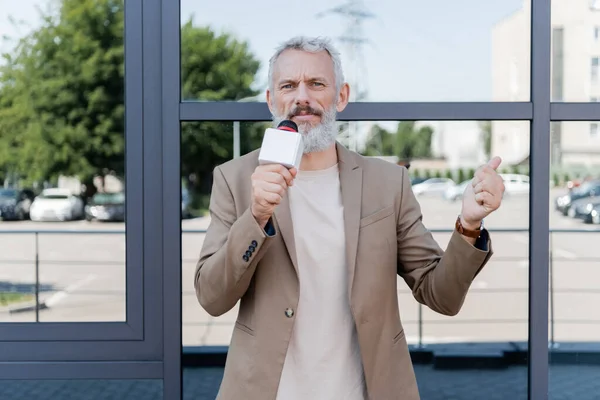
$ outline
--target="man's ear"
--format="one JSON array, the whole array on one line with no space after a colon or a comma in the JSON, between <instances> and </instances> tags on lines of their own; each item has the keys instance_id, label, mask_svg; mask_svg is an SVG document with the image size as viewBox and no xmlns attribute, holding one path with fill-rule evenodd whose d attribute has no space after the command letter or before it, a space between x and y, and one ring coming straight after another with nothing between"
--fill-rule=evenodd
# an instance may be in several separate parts
<instances>
[{"instance_id":1,"label":"man's ear","mask_svg":"<svg viewBox=\"0 0 600 400\"><path fill-rule=\"evenodd\" d=\"M342 112L346 107L349 101L350 89L349 85L346 83L344 83L338 95L338 101L336 107L336 108L338 112Z\"/></svg>"},{"instance_id":2,"label":"man's ear","mask_svg":"<svg viewBox=\"0 0 600 400\"><path fill-rule=\"evenodd\" d=\"M271 93L269 89L267 89L266 92L266 99L268 107L271 113L273 113L273 107L272 102Z\"/></svg>"}]
</instances>

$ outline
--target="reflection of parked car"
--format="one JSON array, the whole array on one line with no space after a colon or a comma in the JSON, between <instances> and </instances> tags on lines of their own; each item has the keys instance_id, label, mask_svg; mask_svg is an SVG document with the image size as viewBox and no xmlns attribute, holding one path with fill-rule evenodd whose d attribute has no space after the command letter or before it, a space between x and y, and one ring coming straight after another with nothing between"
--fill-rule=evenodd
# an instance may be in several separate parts
<instances>
[{"instance_id":1,"label":"reflection of parked car","mask_svg":"<svg viewBox=\"0 0 600 400\"><path fill-rule=\"evenodd\" d=\"M567 213L569 217L591 221L591 212L594 206L600 204L600 196L596 196L594 197L587 197L573 201L571 204Z\"/></svg>"},{"instance_id":2,"label":"reflection of parked car","mask_svg":"<svg viewBox=\"0 0 600 400\"><path fill-rule=\"evenodd\" d=\"M433 195L435 194L440 195L444 193L447 189L454 186L455 182L448 178L431 178L420 183L413 185L412 188L415 195Z\"/></svg>"},{"instance_id":3,"label":"reflection of parked car","mask_svg":"<svg viewBox=\"0 0 600 400\"><path fill-rule=\"evenodd\" d=\"M29 218L30 208L31 205L35 196L32 190L26 189L22 190L16 189L12 189L0 188L0 219L7 220L23 220Z\"/></svg>"},{"instance_id":4,"label":"reflection of parked car","mask_svg":"<svg viewBox=\"0 0 600 400\"><path fill-rule=\"evenodd\" d=\"M84 213L83 200L79 197L72 194L70 190L59 188L44 189L41 194L33 200L30 210L30 216L32 221L58 220L60 221L73 220L82 218Z\"/></svg>"},{"instance_id":5,"label":"reflection of parked car","mask_svg":"<svg viewBox=\"0 0 600 400\"><path fill-rule=\"evenodd\" d=\"M415 185L423 182L427 180L427 178L421 177L415 177L411 178L411 185Z\"/></svg>"},{"instance_id":6,"label":"reflection of parked car","mask_svg":"<svg viewBox=\"0 0 600 400\"><path fill-rule=\"evenodd\" d=\"M525 195L529 194L530 188L530 180L529 176L525 175L517 174L499 174L502 178L505 186L505 190L504 195L510 195L508 196L517 195Z\"/></svg>"},{"instance_id":7,"label":"reflection of parked car","mask_svg":"<svg viewBox=\"0 0 600 400\"><path fill-rule=\"evenodd\" d=\"M92 198L88 205L85 208L85 218L89 221L95 220L102 221L125 221L125 195L122 191L116 193L96 193Z\"/></svg>"},{"instance_id":8,"label":"reflection of parked car","mask_svg":"<svg viewBox=\"0 0 600 400\"><path fill-rule=\"evenodd\" d=\"M590 213L589 220L589 221L586 219L584 220L585 222L590 222L594 224L600 224L600 204L596 204L592 209Z\"/></svg>"},{"instance_id":9,"label":"reflection of parked car","mask_svg":"<svg viewBox=\"0 0 600 400\"><path fill-rule=\"evenodd\" d=\"M191 212L190 208L191 202L191 196L189 191L186 187L182 185L181 190L181 217L183 218L187 218L191 217Z\"/></svg>"},{"instance_id":10,"label":"reflection of parked car","mask_svg":"<svg viewBox=\"0 0 600 400\"><path fill-rule=\"evenodd\" d=\"M569 208L574 201L588 197L594 197L600 195L600 180L594 180L592 181L587 181L575 188L568 192L567 194L559 196L555 199L555 209L560 212L564 215L568 215Z\"/></svg>"},{"instance_id":11,"label":"reflection of parked car","mask_svg":"<svg viewBox=\"0 0 600 400\"><path fill-rule=\"evenodd\" d=\"M470 184L472 180L471 179L463 181L459 184L449 187L444 193L444 198L449 201L455 201L463 198L463 193L464 193L468 184Z\"/></svg>"}]
</instances>

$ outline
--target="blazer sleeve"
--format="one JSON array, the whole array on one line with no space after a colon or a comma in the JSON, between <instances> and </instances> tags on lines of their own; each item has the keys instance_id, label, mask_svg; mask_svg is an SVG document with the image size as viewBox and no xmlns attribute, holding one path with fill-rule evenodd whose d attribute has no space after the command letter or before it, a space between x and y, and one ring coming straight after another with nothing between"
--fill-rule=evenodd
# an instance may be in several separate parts
<instances>
[{"instance_id":1,"label":"blazer sleeve","mask_svg":"<svg viewBox=\"0 0 600 400\"><path fill-rule=\"evenodd\" d=\"M397 223L398 275L402 277L410 288L416 300L437 312L446 315L455 315L460 311L469 288L474 279L493 254L489 232L483 229L480 242L474 246L467 242L455 229L451 235L447 248L444 252L422 222L422 215L420 206L412 190L408 174L403 170L401 197Z\"/></svg>"},{"instance_id":2,"label":"blazer sleeve","mask_svg":"<svg viewBox=\"0 0 600 400\"><path fill-rule=\"evenodd\" d=\"M237 217L235 200L229 186L220 168L216 167L213 172L213 184L209 208L211 219L195 270L194 284L197 298L201 306L212 316L219 316L232 309L248 288L258 263L277 233L271 221L263 230L252 215L250 206Z\"/></svg>"}]
</instances>

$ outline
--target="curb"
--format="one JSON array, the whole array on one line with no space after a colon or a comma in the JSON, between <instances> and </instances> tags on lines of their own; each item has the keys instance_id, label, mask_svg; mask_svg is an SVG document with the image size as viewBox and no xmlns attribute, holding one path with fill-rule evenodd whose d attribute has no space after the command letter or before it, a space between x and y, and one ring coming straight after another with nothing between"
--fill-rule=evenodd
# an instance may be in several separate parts
<instances>
[{"instance_id":1,"label":"curb","mask_svg":"<svg viewBox=\"0 0 600 400\"><path fill-rule=\"evenodd\" d=\"M10 306L0 307L0 314L15 314L25 312L34 311L36 310L36 306L35 302L26 302L26 303L14 305ZM46 304L46 300L44 300L39 302L38 310L48 309L50 307Z\"/></svg>"},{"instance_id":2,"label":"curb","mask_svg":"<svg viewBox=\"0 0 600 400\"><path fill-rule=\"evenodd\" d=\"M9 313L9 314L13 314L31 311L35 311L36 307L36 303L28 303L26 304L10 307L5 311ZM46 304L46 302L45 301L41 301L40 300L38 309L41 310L49 308Z\"/></svg>"}]
</instances>

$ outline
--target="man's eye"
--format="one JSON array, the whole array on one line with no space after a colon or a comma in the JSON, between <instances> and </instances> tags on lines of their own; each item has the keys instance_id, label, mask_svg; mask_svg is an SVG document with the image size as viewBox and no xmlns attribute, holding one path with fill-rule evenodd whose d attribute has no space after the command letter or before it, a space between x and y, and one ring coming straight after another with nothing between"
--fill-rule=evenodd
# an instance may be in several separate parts
<instances>
[{"instance_id":1,"label":"man's eye","mask_svg":"<svg viewBox=\"0 0 600 400\"><path fill-rule=\"evenodd\" d=\"M290 84L284 84L286 85L282 85L281 88L284 89L288 89L292 87L292 85Z\"/></svg>"}]
</instances>

